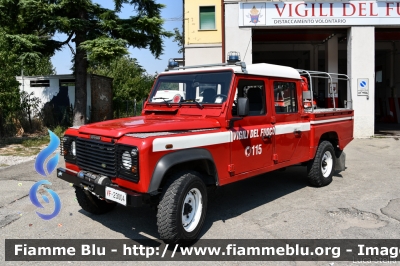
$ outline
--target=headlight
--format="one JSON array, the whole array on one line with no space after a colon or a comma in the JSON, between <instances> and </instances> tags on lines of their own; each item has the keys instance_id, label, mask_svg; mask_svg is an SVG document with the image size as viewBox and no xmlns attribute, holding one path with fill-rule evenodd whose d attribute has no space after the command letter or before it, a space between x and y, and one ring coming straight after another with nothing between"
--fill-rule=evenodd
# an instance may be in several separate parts
<instances>
[{"instance_id":1,"label":"headlight","mask_svg":"<svg viewBox=\"0 0 400 266\"><path fill-rule=\"evenodd\" d=\"M72 141L71 146L71 152L73 156L76 156L76 145L75 141Z\"/></svg>"},{"instance_id":2,"label":"headlight","mask_svg":"<svg viewBox=\"0 0 400 266\"><path fill-rule=\"evenodd\" d=\"M132 162L130 153L128 151L124 151L122 155L121 161L124 168L128 170L130 170L132 165Z\"/></svg>"},{"instance_id":3,"label":"headlight","mask_svg":"<svg viewBox=\"0 0 400 266\"><path fill-rule=\"evenodd\" d=\"M138 164L139 152L137 148L137 147L122 145L117 145L118 170L118 176L124 178L137 182L139 181L139 162Z\"/></svg>"},{"instance_id":4,"label":"headlight","mask_svg":"<svg viewBox=\"0 0 400 266\"><path fill-rule=\"evenodd\" d=\"M62 138L62 142L60 144L61 147L60 148L61 155L64 156L65 161L72 163L75 163L76 159L77 150L76 147L76 137L72 136L65 136Z\"/></svg>"}]
</instances>

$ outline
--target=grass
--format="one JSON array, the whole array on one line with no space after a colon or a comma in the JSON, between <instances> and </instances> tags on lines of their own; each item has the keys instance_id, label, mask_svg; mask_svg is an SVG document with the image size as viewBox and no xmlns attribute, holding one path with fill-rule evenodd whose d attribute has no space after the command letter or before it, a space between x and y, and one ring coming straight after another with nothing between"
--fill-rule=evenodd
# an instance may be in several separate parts
<instances>
[{"instance_id":1,"label":"grass","mask_svg":"<svg viewBox=\"0 0 400 266\"><path fill-rule=\"evenodd\" d=\"M30 139L29 139L22 141L21 145L24 147L28 148L32 147L36 147L48 144L50 141L50 139L48 135L46 136L42 136Z\"/></svg>"},{"instance_id":2,"label":"grass","mask_svg":"<svg viewBox=\"0 0 400 266\"><path fill-rule=\"evenodd\" d=\"M22 144L16 144L0 149L1 152L0 153L2 156L29 156L36 155L40 152L42 148L40 147L31 147L27 148L20 145Z\"/></svg>"},{"instance_id":3,"label":"grass","mask_svg":"<svg viewBox=\"0 0 400 266\"><path fill-rule=\"evenodd\" d=\"M15 147L13 150L16 152L20 152L24 151L24 148L20 147Z\"/></svg>"},{"instance_id":4,"label":"grass","mask_svg":"<svg viewBox=\"0 0 400 266\"><path fill-rule=\"evenodd\" d=\"M50 141L49 136L44 135L40 135L38 136L18 137L14 137L2 139L0 142L0 148L4 148L8 146L15 145L20 145L27 148L41 146L49 143Z\"/></svg>"},{"instance_id":5,"label":"grass","mask_svg":"<svg viewBox=\"0 0 400 266\"><path fill-rule=\"evenodd\" d=\"M26 137L19 137L5 138L0 140L0 154L6 156L30 156L38 154L43 148L49 144L50 140L49 134L47 132L40 135L33 135ZM62 127L58 126L52 130L60 139L62 137L65 130L66 129Z\"/></svg>"},{"instance_id":6,"label":"grass","mask_svg":"<svg viewBox=\"0 0 400 266\"><path fill-rule=\"evenodd\" d=\"M6 164L2 163L1 162L0 167L6 167L10 165Z\"/></svg>"}]
</instances>

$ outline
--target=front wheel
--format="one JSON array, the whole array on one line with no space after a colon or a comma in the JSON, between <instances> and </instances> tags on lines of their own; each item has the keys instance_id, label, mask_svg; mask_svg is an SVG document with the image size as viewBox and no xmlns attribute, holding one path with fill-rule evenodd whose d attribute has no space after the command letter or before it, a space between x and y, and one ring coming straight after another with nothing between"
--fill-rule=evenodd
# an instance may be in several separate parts
<instances>
[{"instance_id":1,"label":"front wheel","mask_svg":"<svg viewBox=\"0 0 400 266\"><path fill-rule=\"evenodd\" d=\"M204 223L207 207L207 197L206 186L200 177L200 174L196 172L187 172L172 176L167 182L164 187L160 202L158 206L157 220L158 230L161 238L167 243L186 243L196 239L200 233L202 227Z\"/></svg>"},{"instance_id":2,"label":"front wheel","mask_svg":"<svg viewBox=\"0 0 400 266\"><path fill-rule=\"evenodd\" d=\"M326 186L332 182L332 176L334 171L334 167L336 162L336 158L334 149L332 145L329 141L322 141L319 145L316 153L314 159L309 162L307 167L308 175L308 179L311 184L318 187Z\"/></svg>"}]
</instances>

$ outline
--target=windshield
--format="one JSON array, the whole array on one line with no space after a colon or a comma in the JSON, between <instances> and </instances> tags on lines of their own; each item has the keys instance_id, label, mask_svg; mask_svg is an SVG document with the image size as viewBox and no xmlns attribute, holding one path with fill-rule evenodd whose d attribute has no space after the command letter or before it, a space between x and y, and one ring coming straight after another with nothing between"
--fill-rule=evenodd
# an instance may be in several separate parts
<instances>
[{"instance_id":1,"label":"windshield","mask_svg":"<svg viewBox=\"0 0 400 266\"><path fill-rule=\"evenodd\" d=\"M149 103L161 102L168 105L173 104L186 104L190 103L201 104L221 104L226 101L228 96L233 72L227 71L226 72L198 73L187 74L183 73L159 76L149 99Z\"/></svg>"}]
</instances>

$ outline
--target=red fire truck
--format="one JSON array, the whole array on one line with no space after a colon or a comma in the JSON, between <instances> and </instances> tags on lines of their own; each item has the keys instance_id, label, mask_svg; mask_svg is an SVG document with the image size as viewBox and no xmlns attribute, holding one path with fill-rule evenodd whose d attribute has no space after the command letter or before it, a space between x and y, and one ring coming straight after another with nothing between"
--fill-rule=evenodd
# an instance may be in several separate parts
<instances>
[{"instance_id":1,"label":"red fire truck","mask_svg":"<svg viewBox=\"0 0 400 266\"><path fill-rule=\"evenodd\" d=\"M312 81L318 78L349 80L345 75L299 70L288 67L263 63L247 65L241 61L224 64L175 68L160 74L157 78L140 116L124 118L68 128L63 138L61 152L65 159L65 168L58 168L58 177L73 184L79 204L87 212L101 214L112 210L116 204L128 206L139 206L156 204L158 208L157 223L160 238L169 243L186 242L198 237L206 216L208 187L222 186L268 172L294 165L302 164L307 167L309 183L314 186L319 187L331 184L333 172L345 169L344 147L353 139L353 111L350 105L346 108L317 108L313 98Z\"/></svg>"}]
</instances>

